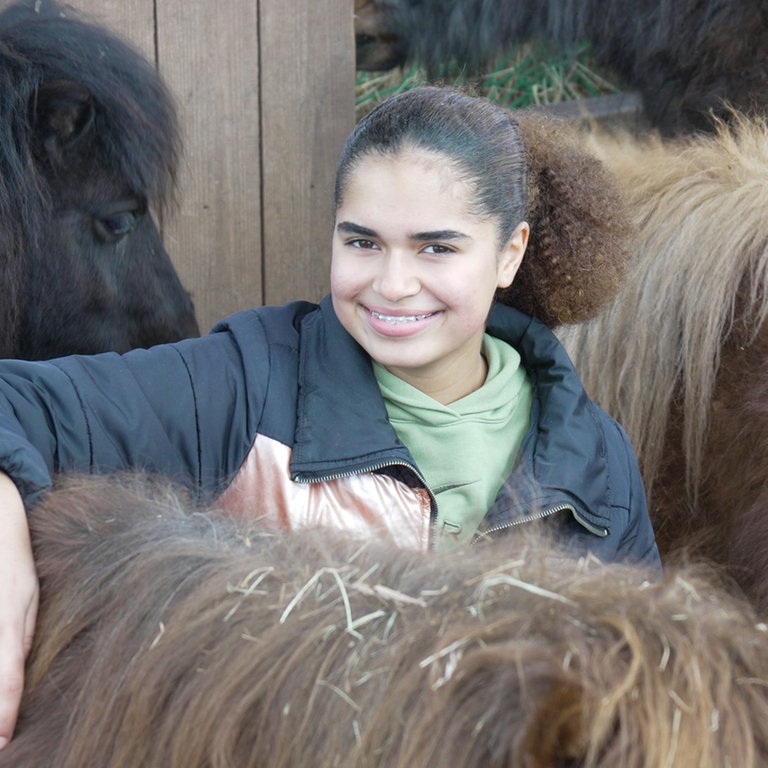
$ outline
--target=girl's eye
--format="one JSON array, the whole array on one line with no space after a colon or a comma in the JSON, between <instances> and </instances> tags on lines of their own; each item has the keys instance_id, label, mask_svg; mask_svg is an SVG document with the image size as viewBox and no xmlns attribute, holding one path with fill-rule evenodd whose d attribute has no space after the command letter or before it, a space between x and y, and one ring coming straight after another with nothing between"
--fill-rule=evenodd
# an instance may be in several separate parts
<instances>
[{"instance_id":1,"label":"girl's eye","mask_svg":"<svg viewBox=\"0 0 768 768\"><path fill-rule=\"evenodd\" d=\"M372 241L367 239L356 238L358 239L349 240L347 244L354 248L366 250L369 249L373 249L377 248L377 244Z\"/></svg>"},{"instance_id":2,"label":"girl's eye","mask_svg":"<svg viewBox=\"0 0 768 768\"><path fill-rule=\"evenodd\" d=\"M426 246L423 250L427 253L438 255L442 255L447 254L454 253L454 250L448 246L441 244L431 244Z\"/></svg>"}]
</instances>

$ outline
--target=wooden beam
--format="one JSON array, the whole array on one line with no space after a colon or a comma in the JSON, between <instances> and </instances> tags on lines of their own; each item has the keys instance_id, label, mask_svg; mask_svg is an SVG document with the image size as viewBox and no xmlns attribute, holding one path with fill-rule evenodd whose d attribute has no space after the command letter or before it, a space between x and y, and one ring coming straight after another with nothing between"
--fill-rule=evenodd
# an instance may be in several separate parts
<instances>
[{"instance_id":1,"label":"wooden beam","mask_svg":"<svg viewBox=\"0 0 768 768\"><path fill-rule=\"evenodd\" d=\"M345 138L354 125L354 84L355 72L352 0L290 0L260 0L261 41L262 145L264 224L263 236L265 303L279 303L296 298L317 299L327 292L333 215L332 194L336 163Z\"/></svg>"}]
</instances>

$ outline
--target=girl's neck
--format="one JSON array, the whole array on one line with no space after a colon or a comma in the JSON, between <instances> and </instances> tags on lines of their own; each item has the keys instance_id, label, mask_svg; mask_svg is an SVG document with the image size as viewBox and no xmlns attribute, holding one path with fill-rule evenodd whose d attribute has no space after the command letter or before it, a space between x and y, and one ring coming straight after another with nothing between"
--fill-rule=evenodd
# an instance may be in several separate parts
<instances>
[{"instance_id":1,"label":"girl's neck","mask_svg":"<svg viewBox=\"0 0 768 768\"><path fill-rule=\"evenodd\" d=\"M450 365L438 372L431 368L425 372L417 369L404 369L386 367L391 373L443 405L448 405L470 394L480 388L487 378L488 366L485 358L481 352L477 358L477 364L468 371L466 365L462 365L462 370L450 370Z\"/></svg>"}]
</instances>

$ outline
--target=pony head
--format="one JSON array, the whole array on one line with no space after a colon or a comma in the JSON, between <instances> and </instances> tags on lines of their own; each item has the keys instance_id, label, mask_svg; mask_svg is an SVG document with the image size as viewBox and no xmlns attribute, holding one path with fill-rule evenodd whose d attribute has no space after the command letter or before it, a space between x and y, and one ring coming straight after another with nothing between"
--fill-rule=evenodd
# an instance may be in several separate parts
<instances>
[{"instance_id":1,"label":"pony head","mask_svg":"<svg viewBox=\"0 0 768 768\"><path fill-rule=\"evenodd\" d=\"M165 250L151 212L162 215L173 200L180 147L177 119L171 96L149 64L138 53L103 28L80 19L70 10L47 0L16 3L0 13L0 229L0 277L5 295L0 352L6 356L47 357L73 352L118 351L198 333L190 298L182 287Z\"/></svg>"}]
</instances>

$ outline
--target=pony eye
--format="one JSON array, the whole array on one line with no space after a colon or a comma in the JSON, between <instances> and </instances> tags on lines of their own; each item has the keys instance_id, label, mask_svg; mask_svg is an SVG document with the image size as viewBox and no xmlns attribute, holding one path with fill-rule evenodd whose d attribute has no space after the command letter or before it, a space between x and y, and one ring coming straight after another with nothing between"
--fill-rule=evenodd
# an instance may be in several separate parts
<instances>
[{"instance_id":1,"label":"pony eye","mask_svg":"<svg viewBox=\"0 0 768 768\"><path fill-rule=\"evenodd\" d=\"M96 236L101 242L113 244L118 242L134 230L143 216L146 212L146 204L139 200L130 199L107 203L94 210L92 215L93 229Z\"/></svg>"}]
</instances>

